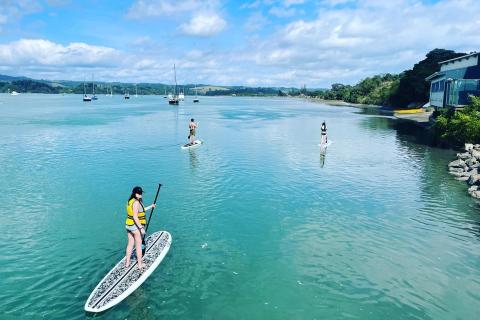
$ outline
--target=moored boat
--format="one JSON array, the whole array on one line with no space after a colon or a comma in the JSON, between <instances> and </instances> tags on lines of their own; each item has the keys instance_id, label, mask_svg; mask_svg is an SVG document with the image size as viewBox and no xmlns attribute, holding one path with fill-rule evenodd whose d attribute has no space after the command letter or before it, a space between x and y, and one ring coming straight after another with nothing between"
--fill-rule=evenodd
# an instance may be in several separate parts
<instances>
[{"instance_id":1,"label":"moored boat","mask_svg":"<svg viewBox=\"0 0 480 320\"><path fill-rule=\"evenodd\" d=\"M175 89L173 94L170 98L169 96L169 104L172 105L178 105L179 103L179 97L177 93L177 87L176 72L175 63L174 65L174 73L175 85Z\"/></svg>"}]
</instances>

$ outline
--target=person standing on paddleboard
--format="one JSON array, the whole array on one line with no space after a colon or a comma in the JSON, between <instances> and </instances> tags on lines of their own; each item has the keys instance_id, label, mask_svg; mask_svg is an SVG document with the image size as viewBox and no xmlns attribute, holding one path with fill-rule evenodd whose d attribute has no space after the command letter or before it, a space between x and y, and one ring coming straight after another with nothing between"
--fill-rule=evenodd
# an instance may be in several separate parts
<instances>
[{"instance_id":1,"label":"person standing on paddleboard","mask_svg":"<svg viewBox=\"0 0 480 320\"><path fill-rule=\"evenodd\" d=\"M324 120L321 126L321 144L327 144L328 140L327 139L327 129L325 121Z\"/></svg>"},{"instance_id":2,"label":"person standing on paddleboard","mask_svg":"<svg viewBox=\"0 0 480 320\"><path fill-rule=\"evenodd\" d=\"M127 210L126 227L128 238L128 242L126 250L126 267L130 267L130 263L133 246L135 245L138 264L138 268L141 269L145 266L142 261L142 239L145 234L146 216L146 211L152 208L156 208L154 204L144 208L142 199L143 191L141 187L137 186L133 188L130 198L127 203L126 210Z\"/></svg>"},{"instance_id":3,"label":"person standing on paddleboard","mask_svg":"<svg viewBox=\"0 0 480 320\"><path fill-rule=\"evenodd\" d=\"M196 133L197 124L195 123L193 118L192 118L190 123L189 124L189 134L188 139L189 137L189 142L192 146L194 144Z\"/></svg>"}]
</instances>

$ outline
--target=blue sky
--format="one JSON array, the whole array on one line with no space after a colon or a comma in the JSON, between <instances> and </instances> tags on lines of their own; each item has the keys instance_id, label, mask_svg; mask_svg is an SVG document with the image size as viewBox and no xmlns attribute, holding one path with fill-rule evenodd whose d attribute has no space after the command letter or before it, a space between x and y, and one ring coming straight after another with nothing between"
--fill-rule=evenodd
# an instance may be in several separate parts
<instances>
[{"instance_id":1,"label":"blue sky","mask_svg":"<svg viewBox=\"0 0 480 320\"><path fill-rule=\"evenodd\" d=\"M87 0L83 1L63 0L0 0L0 73L14 75L26 75L34 78L82 80L94 73L97 80L139 82L172 82L172 64L177 63L179 80L183 83L206 83L223 85L288 86L328 87L335 82L354 83L366 77L381 73L395 73L410 68L433 48L444 48L467 52L480 50L480 17L480 0L326 0L320 1L298 0L253 0L249 1L191 0L178 1L168 0Z\"/></svg>"}]
</instances>

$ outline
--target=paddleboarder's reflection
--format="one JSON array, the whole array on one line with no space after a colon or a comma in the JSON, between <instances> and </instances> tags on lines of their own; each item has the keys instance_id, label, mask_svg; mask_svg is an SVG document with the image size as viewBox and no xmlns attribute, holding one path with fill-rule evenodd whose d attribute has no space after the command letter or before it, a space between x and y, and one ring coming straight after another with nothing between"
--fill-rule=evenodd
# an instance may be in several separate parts
<instances>
[{"instance_id":1,"label":"paddleboarder's reflection","mask_svg":"<svg viewBox=\"0 0 480 320\"><path fill-rule=\"evenodd\" d=\"M196 153L196 150L191 148L187 151L189 151L189 154L190 166L192 170L196 169L198 166L198 157Z\"/></svg>"},{"instance_id":2,"label":"paddleboarder's reflection","mask_svg":"<svg viewBox=\"0 0 480 320\"><path fill-rule=\"evenodd\" d=\"M325 163L326 154L327 146L321 146L320 149L320 164L321 168L323 168Z\"/></svg>"}]
</instances>

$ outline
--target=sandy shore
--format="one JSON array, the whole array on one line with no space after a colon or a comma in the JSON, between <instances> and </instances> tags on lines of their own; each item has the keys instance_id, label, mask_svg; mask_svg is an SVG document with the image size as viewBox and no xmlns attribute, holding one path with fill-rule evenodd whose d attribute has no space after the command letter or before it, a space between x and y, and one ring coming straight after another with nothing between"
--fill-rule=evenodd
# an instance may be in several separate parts
<instances>
[{"instance_id":1,"label":"sandy shore","mask_svg":"<svg viewBox=\"0 0 480 320\"><path fill-rule=\"evenodd\" d=\"M307 98L308 101L315 102L335 106L343 106L360 108L367 109L375 109L379 110L382 114L393 115L396 119L404 121L409 121L413 122L422 126L428 126L430 123L430 117L433 112L424 112L409 114L403 114L395 113L395 110L385 107L377 105L373 105L350 103L339 100L327 100L312 98Z\"/></svg>"},{"instance_id":2,"label":"sandy shore","mask_svg":"<svg viewBox=\"0 0 480 320\"><path fill-rule=\"evenodd\" d=\"M338 106L343 106L361 108L374 108L378 109L383 107L378 105L364 104L351 103L340 100L328 100L313 98L305 98L308 100L312 102L316 102L329 105Z\"/></svg>"}]
</instances>

